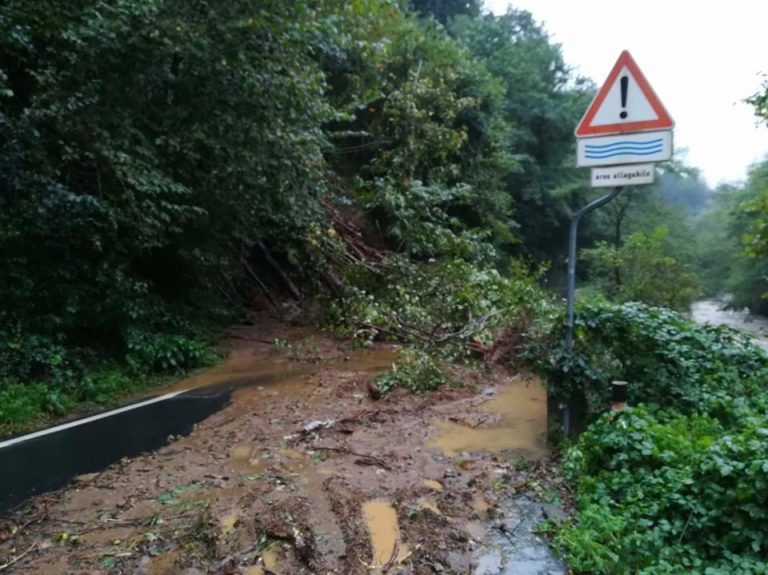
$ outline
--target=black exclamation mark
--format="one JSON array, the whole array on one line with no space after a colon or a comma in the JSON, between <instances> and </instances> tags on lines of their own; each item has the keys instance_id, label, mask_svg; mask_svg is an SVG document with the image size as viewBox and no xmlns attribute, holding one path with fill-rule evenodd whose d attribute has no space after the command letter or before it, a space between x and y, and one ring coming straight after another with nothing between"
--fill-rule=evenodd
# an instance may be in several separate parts
<instances>
[{"instance_id":1,"label":"black exclamation mark","mask_svg":"<svg viewBox=\"0 0 768 575\"><path fill-rule=\"evenodd\" d=\"M621 100L621 104L622 108L626 108L628 87L628 76L625 75L620 78ZM628 115L627 111L623 110L620 114L620 119L626 119Z\"/></svg>"}]
</instances>

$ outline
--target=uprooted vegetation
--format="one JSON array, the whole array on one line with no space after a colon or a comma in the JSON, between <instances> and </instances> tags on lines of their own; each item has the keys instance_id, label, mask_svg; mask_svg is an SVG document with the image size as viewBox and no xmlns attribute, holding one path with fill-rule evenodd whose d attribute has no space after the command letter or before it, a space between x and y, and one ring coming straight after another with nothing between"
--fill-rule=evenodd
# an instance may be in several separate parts
<instances>
[{"instance_id":1,"label":"uprooted vegetation","mask_svg":"<svg viewBox=\"0 0 768 575\"><path fill-rule=\"evenodd\" d=\"M333 306L333 323L364 338L390 337L428 347L452 347L450 355L463 355L467 346L488 347L497 330L514 321L534 282L517 258L534 253L521 240L566 219L569 207L561 201L543 209L551 189L574 178L566 161L572 146L570 132L589 89L572 81L558 49L529 14L512 10L504 18L474 12L448 29L392 0L293 2L239 0L220 7L156 1L31 3L13 0L0 8L0 250L4 255L0 276L0 394L5 400L0 422L8 432L65 412L83 402L105 402L209 362L204 348L216 340L217 327L236 320L248 321L249 307L264 305L285 316L285 299L304 309ZM484 38L492 36L505 58L486 53Z\"/></svg>"}]
</instances>

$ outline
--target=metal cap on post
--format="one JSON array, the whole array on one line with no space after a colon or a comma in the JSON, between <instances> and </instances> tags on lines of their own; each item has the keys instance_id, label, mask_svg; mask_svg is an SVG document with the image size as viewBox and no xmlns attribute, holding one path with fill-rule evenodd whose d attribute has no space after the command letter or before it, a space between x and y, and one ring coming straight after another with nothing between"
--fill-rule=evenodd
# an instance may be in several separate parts
<instances>
[{"instance_id":1,"label":"metal cap on post","mask_svg":"<svg viewBox=\"0 0 768 575\"><path fill-rule=\"evenodd\" d=\"M612 399L611 410L616 411L624 408L628 399L628 383L625 381L614 381L611 383L612 391Z\"/></svg>"}]
</instances>

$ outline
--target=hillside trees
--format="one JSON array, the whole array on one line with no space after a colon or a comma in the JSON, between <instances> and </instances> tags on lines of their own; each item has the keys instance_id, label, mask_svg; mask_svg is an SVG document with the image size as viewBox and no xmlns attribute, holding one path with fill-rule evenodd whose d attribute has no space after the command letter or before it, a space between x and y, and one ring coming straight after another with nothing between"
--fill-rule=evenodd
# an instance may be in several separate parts
<instances>
[{"instance_id":1,"label":"hillside trees","mask_svg":"<svg viewBox=\"0 0 768 575\"><path fill-rule=\"evenodd\" d=\"M475 17L480 15L482 6L482 0L410 0L410 6L423 16L431 16L443 24L447 23L456 16L465 15Z\"/></svg>"},{"instance_id":2,"label":"hillside trees","mask_svg":"<svg viewBox=\"0 0 768 575\"><path fill-rule=\"evenodd\" d=\"M459 269L467 277L486 277L484 269L507 270L512 254L547 252L521 244L535 237L524 217L539 213L528 201L566 179L574 101L583 93L572 87L558 50L528 15L519 11L505 17L477 16L470 2L444 22L467 18L451 36L435 19L405 12L396 0L194 3L151 0L92 0L28 2L13 0L0 5L0 170L0 351L3 382L78 382L92 363L112 359L134 370L172 370L194 366L203 355L195 338L202 321L222 322L250 298L249 276L242 266L269 251L306 291L327 289L317 278L331 277L337 298L359 284L384 286L389 270L437 259L436 270ZM362 238L383 258L398 252L405 260L334 271L348 246L337 234L337 214L361 218ZM482 50L488 34L496 34L503 58ZM423 13L451 4L437 3Z\"/></svg>"},{"instance_id":3,"label":"hillside trees","mask_svg":"<svg viewBox=\"0 0 768 575\"><path fill-rule=\"evenodd\" d=\"M591 283L603 294L617 301L636 301L679 309L687 309L699 292L699 253L693 223L695 217L709 201L711 193L699 176L682 165L678 165L659 174L657 183L652 186L625 189L619 197L594 216L593 238L597 240L592 247L585 248L582 252Z\"/></svg>"},{"instance_id":4,"label":"hillside trees","mask_svg":"<svg viewBox=\"0 0 768 575\"><path fill-rule=\"evenodd\" d=\"M563 60L559 45L553 44L544 29L526 12L510 8L505 15L497 17L487 14L477 18L457 17L451 27L451 33L503 83L504 91L501 113L503 118L516 129L505 138L508 148L520 164L518 169L508 175L505 181L505 187L515 206L515 217L522 240L521 251L540 259L552 260L561 258L567 244L567 231L571 212L582 205L589 190L582 172L575 169L573 129L586 107L594 89L590 82L574 76Z\"/></svg>"},{"instance_id":5,"label":"hillside trees","mask_svg":"<svg viewBox=\"0 0 768 575\"><path fill-rule=\"evenodd\" d=\"M332 69L331 82L332 87L359 85L364 78L366 91L349 90L340 93L348 99L346 118L333 124L329 136L337 146L328 152L328 160L339 182L339 193L354 200L386 238L391 249L421 258L450 254L470 257L466 241L509 238L510 201L499 189L499 180L516 165L503 145L502 136L512 129L494 115L501 92L500 84L476 61L431 22L420 22L413 17L391 21L385 30L364 30L360 41L378 46L368 59L348 58L346 70Z\"/></svg>"},{"instance_id":6,"label":"hillside trees","mask_svg":"<svg viewBox=\"0 0 768 575\"><path fill-rule=\"evenodd\" d=\"M765 247L766 198L768 194L768 162L762 161L752 167L744 184L720 186L715 195L716 200L712 208L700 216L697 224L698 234L700 238L705 289L712 295L728 295L729 305L737 309L748 308L754 313L768 314L768 300L763 296L768 290L766 275L768 263L768 251Z\"/></svg>"},{"instance_id":7,"label":"hillside trees","mask_svg":"<svg viewBox=\"0 0 768 575\"><path fill-rule=\"evenodd\" d=\"M319 191L322 136L319 126L331 114L322 97L322 75L313 69L304 38L313 26L280 3L251 17L247 2L233 3L215 10L189 7L184 3L128 2L122 4L53 2L40 4L12 3L3 6L3 68L5 76L3 115L2 210L2 250L14 259L2 269L2 308L7 324L23 323L36 332L65 334L75 341L114 340L115 331L132 324L166 324L169 302L177 305L209 292L231 275L230 268L254 240L278 228L287 237L313 217L313 200Z\"/></svg>"}]
</instances>

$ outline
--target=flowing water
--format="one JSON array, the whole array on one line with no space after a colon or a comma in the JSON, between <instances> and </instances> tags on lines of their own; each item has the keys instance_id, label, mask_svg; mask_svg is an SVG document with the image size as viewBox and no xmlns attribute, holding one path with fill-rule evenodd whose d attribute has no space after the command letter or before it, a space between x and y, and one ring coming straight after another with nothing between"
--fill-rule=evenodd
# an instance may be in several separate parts
<instances>
[{"instance_id":1,"label":"flowing water","mask_svg":"<svg viewBox=\"0 0 768 575\"><path fill-rule=\"evenodd\" d=\"M734 310L724 309L725 303L717 300L700 300L691 305L691 316L694 321L701 324L722 325L728 326L748 334L756 345L768 351L768 318L752 315L746 310Z\"/></svg>"}]
</instances>

